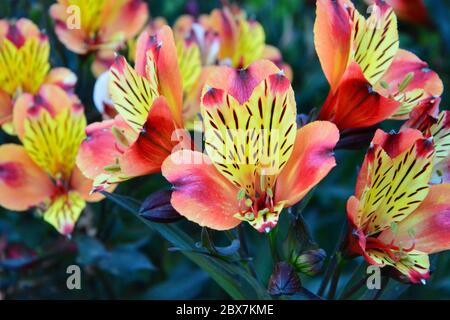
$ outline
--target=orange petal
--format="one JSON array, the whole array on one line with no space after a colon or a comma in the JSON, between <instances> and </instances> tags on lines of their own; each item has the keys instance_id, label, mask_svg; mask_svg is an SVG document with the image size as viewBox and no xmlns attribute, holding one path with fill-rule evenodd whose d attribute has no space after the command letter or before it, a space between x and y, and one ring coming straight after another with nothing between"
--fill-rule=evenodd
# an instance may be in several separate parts
<instances>
[{"instance_id":1,"label":"orange petal","mask_svg":"<svg viewBox=\"0 0 450 320\"><path fill-rule=\"evenodd\" d=\"M347 67L350 53L352 30L351 19L347 8L348 2L344 0L333 1L325 0L317 0L316 18L314 28L314 39L316 50L324 72L333 92L335 91Z\"/></svg>"},{"instance_id":2,"label":"orange petal","mask_svg":"<svg viewBox=\"0 0 450 320\"><path fill-rule=\"evenodd\" d=\"M52 196L55 190L54 186L46 173L41 169L32 161L23 147L18 145L10 144L5 144L0 147L0 205L11 210L23 211L39 204Z\"/></svg>"},{"instance_id":3,"label":"orange petal","mask_svg":"<svg viewBox=\"0 0 450 320\"><path fill-rule=\"evenodd\" d=\"M450 184L445 184L441 185L435 185L431 187L427 196L416 210L404 220L399 223L395 234L390 229L383 232L379 237L381 241L388 243L395 239L396 243L403 248L409 248L413 246L417 250L430 254L450 249Z\"/></svg>"},{"instance_id":4,"label":"orange petal","mask_svg":"<svg viewBox=\"0 0 450 320\"><path fill-rule=\"evenodd\" d=\"M147 55L150 53L156 64L156 68L160 89L160 94L166 97L170 109L177 124L181 126L182 122L182 103L183 97L181 76L178 64L177 52L172 31L169 26L162 26L155 35L145 32L140 36L137 44L136 55L136 63L135 68L139 75L146 75L145 68L147 64Z\"/></svg>"},{"instance_id":5,"label":"orange petal","mask_svg":"<svg viewBox=\"0 0 450 320\"><path fill-rule=\"evenodd\" d=\"M183 150L173 154L165 160L162 166L162 171L167 180L174 185L171 202L173 207L182 215L188 219L202 226L205 226L217 230L226 230L236 227L241 221L232 216L240 211L239 210L237 195L239 189L232 184L221 174L217 170L211 163L207 156L198 152L187 150Z\"/></svg>"},{"instance_id":6,"label":"orange petal","mask_svg":"<svg viewBox=\"0 0 450 320\"><path fill-rule=\"evenodd\" d=\"M127 148L128 141L134 141L132 137L132 129L119 117L117 117L113 120L108 120L91 124L86 129L86 139L81 143L77 158L77 165L84 175L90 179L94 179L99 175L105 173L104 168L111 165L116 164L123 153ZM127 141L124 144L118 141L112 130L114 126Z\"/></svg>"},{"instance_id":7,"label":"orange petal","mask_svg":"<svg viewBox=\"0 0 450 320\"><path fill-rule=\"evenodd\" d=\"M107 21L101 30L102 38L107 41L113 39L118 34L124 34L125 40L134 37L144 26L149 17L147 2L140 0L125 0L127 1L117 2L112 5L116 7L119 6L117 15L115 15L115 19Z\"/></svg>"},{"instance_id":8,"label":"orange petal","mask_svg":"<svg viewBox=\"0 0 450 320\"><path fill-rule=\"evenodd\" d=\"M210 15L210 20L211 26L219 35L221 43L220 47L219 56L220 59L230 58L233 57L236 47L239 32L238 28L238 24L236 23L232 13L226 6L223 10L217 9L213 10Z\"/></svg>"},{"instance_id":9,"label":"orange petal","mask_svg":"<svg viewBox=\"0 0 450 320\"><path fill-rule=\"evenodd\" d=\"M279 201L287 201L287 206L293 205L299 201L316 185L323 179L336 164L333 152L335 146L339 139L339 132L336 126L329 122L321 121L317 121L308 124L302 128L298 129L293 152L289 160L277 179L276 186L276 193L275 198Z\"/></svg>"},{"instance_id":10,"label":"orange petal","mask_svg":"<svg viewBox=\"0 0 450 320\"><path fill-rule=\"evenodd\" d=\"M331 121L337 125L340 130L367 127L374 125L386 119L394 113L398 108L400 104L396 101L382 96L376 92L365 78L358 64L352 63L348 68L344 75L342 80L335 93L330 93L319 115L319 119Z\"/></svg>"},{"instance_id":11,"label":"orange petal","mask_svg":"<svg viewBox=\"0 0 450 320\"><path fill-rule=\"evenodd\" d=\"M88 36L82 28L78 28L68 29L67 23L69 16L67 10L67 6L62 3L62 0L57 3L53 4L50 8L50 15L54 21L55 25L55 32L58 38L67 48L76 53L80 54L84 54L88 52L89 47L85 41L88 37Z\"/></svg>"},{"instance_id":12,"label":"orange petal","mask_svg":"<svg viewBox=\"0 0 450 320\"><path fill-rule=\"evenodd\" d=\"M159 172L163 161L173 152L174 148L180 149L184 147L190 149L190 139L188 134L182 129L178 132L170 112L166 99L163 97L159 97L153 103L142 131L136 141L124 153L120 158L119 162L122 173L129 176L140 176L152 173ZM181 137L176 135L181 133Z\"/></svg>"}]
</instances>

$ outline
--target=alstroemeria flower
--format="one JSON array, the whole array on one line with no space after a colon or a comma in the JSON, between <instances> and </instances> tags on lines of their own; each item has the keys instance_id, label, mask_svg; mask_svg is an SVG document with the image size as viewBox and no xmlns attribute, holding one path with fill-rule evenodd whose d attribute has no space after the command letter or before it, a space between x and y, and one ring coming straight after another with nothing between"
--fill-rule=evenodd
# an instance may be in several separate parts
<instances>
[{"instance_id":1,"label":"alstroemeria flower","mask_svg":"<svg viewBox=\"0 0 450 320\"><path fill-rule=\"evenodd\" d=\"M324 72L331 88L329 95L320 112L319 119L333 121L341 130L353 128L369 127L389 118L398 119L406 119L411 111L424 100L441 95L443 88L442 82L436 73L430 70L427 64L410 52L399 49L399 42L396 17L391 7L383 0L376 0L371 9L371 15L366 19L358 12L349 0L317 0L317 15L314 29L316 50Z\"/></svg>"},{"instance_id":2,"label":"alstroemeria flower","mask_svg":"<svg viewBox=\"0 0 450 320\"><path fill-rule=\"evenodd\" d=\"M422 282L429 277L429 254L450 249L450 185L446 184L429 186L434 160L435 148L431 139L425 139L420 131L413 129L407 129L397 134L387 134L380 130L376 133L359 174L355 194L347 201L347 210L349 222L349 229L346 246L346 253L351 256L362 255L368 263L382 267L389 266L397 270L401 278L405 278L414 283Z\"/></svg>"},{"instance_id":3,"label":"alstroemeria flower","mask_svg":"<svg viewBox=\"0 0 450 320\"><path fill-rule=\"evenodd\" d=\"M78 78L69 70L65 68L57 68L50 70L49 57L50 46L46 35L39 30L37 26L27 19L22 18L16 21L0 20L0 124L8 133L13 134L14 130L11 124L14 104L17 98L23 93L36 94L43 84L55 84L67 91L72 92Z\"/></svg>"},{"instance_id":4,"label":"alstroemeria flower","mask_svg":"<svg viewBox=\"0 0 450 320\"><path fill-rule=\"evenodd\" d=\"M426 6L423 0L386 0L392 7L399 18L400 19L407 22L422 25L430 25L431 20ZM369 4L373 4L375 0L365 0Z\"/></svg>"},{"instance_id":5,"label":"alstroemeria flower","mask_svg":"<svg viewBox=\"0 0 450 320\"><path fill-rule=\"evenodd\" d=\"M148 11L147 4L141 0L59 0L50 7L50 14L55 23L55 31L60 41L70 50L79 54L86 54L90 52L96 52L96 60L91 68L96 76L108 69L114 60L114 52L123 47L126 41L136 35L144 26L148 18Z\"/></svg>"},{"instance_id":6,"label":"alstroemeria flower","mask_svg":"<svg viewBox=\"0 0 450 320\"><path fill-rule=\"evenodd\" d=\"M82 105L78 104L61 89L54 85L43 85L35 96L25 93L18 98L14 111L14 124L18 135L23 145L7 144L0 146L0 205L8 209L16 211L24 211L34 207L39 209L45 221L54 226L60 233L67 235L72 232L75 224L85 206L85 201L95 201L100 200L99 196L89 196L89 191L92 186L92 182L84 177L75 165L75 159L80 144L84 137L84 130L86 123Z\"/></svg>"},{"instance_id":7,"label":"alstroemeria flower","mask_svg":"<svg viewBox=\"0 0 450 320\"><path fill-rule=\"evenodd\" d=\"M182 86L180 73L177 61L177 54L172 32L169 27L164 26L157 33L152 35L146 32L141 35L138 41L134 68L129 65L123 56L118 56L109 73L109 90L112 102L118 114L114 119L92 124L86 128L87 138L82 142L77 159L77 164L86 176L94 180L95 191L102 190L109 185L138 176L159 172L161 164L174 148L190 148L190 137L182 130L176 130L183 128L182 109Z\"/></svg>"},{"instance_id":8,"label":"alstroemeria flower","mask_svg":"<svg viewBox=\"0 0 450 320\"><path fill-rule=\"evenodd\" d=\"M178 212L190 220L213 229L222 230L233 228L242 221L247 221L260 232L267 232L276 226L281 210L298 202L320 181L324 178L335 165L333 149L339 138L338 130L333 123L320 121L311 123L297 130L296 119L296 105L292 88L288 79L271 61L262 60L253 63L246 69L225 68L211 75L207 82L202 96L201 109L205 133L205 145L207 154L189 150L177 151L165 160L162 167L162 173L174 186L171 203Z\"/></svg>"}]
</instances>

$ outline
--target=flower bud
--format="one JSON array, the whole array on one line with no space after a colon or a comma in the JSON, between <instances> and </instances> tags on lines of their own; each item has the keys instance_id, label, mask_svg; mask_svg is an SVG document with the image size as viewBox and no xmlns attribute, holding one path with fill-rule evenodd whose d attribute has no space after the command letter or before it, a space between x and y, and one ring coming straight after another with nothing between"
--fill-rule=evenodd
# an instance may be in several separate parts
<instances>
[{"instance_id":1,"label":"flower bud","mask_svg":"<svg viewBox=\"0 0 450 320\"><path fill-rule=\"evenodd\" d=\"M285 262L280 262L276 264L272 274L269 280L268 293L275 296L286 295L291 295L295 294L299 292L301 288L301 282L293 267L289 264Z\"/></svg>"},{"instance_id":2,"label":"flower bud","mask_svg":"<svg viewBox=\"0 0 450 320\"><path fill-rule=\"evenodd\" d=\"M322 269L324 262L326 258L326 253L323 249L319 249L309 250L305 252L296 258L293 262L297 271L298 272L303 273L310 276L313 276L319 273Z\"/></svg>"},{"instance_id":3,"label":"flower bud","mask_svg":"<svg viewBox=\"0 0 450 320\"><path fill-rule=\"evenodd\" d=\"M172 206L170 202L172 191L166 190L162 190L154 193L147 197L141 206L139 214L144 218L154 222L163 223L169 223L177 221L183 218Z\"/></svg>"}]
</instances>

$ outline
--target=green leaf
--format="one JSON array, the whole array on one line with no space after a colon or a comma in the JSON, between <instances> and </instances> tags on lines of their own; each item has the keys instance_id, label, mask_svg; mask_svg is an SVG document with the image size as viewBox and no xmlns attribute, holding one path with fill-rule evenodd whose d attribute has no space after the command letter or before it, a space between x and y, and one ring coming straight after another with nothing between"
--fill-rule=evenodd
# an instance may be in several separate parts
<instances>
[{"instance_id":1,"label":"green leaf","mask_svg":"<svg viewBox=\"0 0 450 320\"><path fill-rule=\"evenodd\" d=\"M181 253L209 274L213 280L219 284L233 299L243 300L244 299L271 299L266 290L256 279L248 274L247 271L240 266L211 256L195 252L196 248L194 240L176 226L172 224L157 224L144 219L139 216L140 203L133 199L115 194L103 192L106 197L121 207L132 213L148 226L157 232L174 246L181 250Z\"/></svg>"}]
</instances>

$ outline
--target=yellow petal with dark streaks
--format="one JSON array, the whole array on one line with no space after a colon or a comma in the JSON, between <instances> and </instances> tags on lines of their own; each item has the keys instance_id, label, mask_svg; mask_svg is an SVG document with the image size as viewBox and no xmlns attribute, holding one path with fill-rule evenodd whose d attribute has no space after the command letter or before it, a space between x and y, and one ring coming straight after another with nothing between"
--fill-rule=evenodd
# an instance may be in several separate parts
<instances>
[{"instance_id":1,"label":"yellow petal with dark streaks","mask_svg":"<svg viewBox=\"0 0 450 320\"><path fill-rule=\"evenodd\" d=\"M393 259L386 253L374 250L368 250L367 255L375 262L381 266L392 266L411 282L414 283L419 283L424 280L428 279L429 273L430 264L428 254L415 250L408 252L394 252L394 254L398 254L398 261Z\"/></svg>"},{"instance_id":2,"label":"yellow petal with dark streaks","mask_svg":"<svg viewBox=\"0 0 450 320\"><path fill-rule=\"evenodd\" d=\"M50 69L49 58L50 46L48 41L43 41L34 38L26 41L23 47L19 49L21 59L19 64L20 70L19 76L22 77L23 89L25 92L36 93L45 79Z\"/></svg>"},{"instance_id":3,"label":"yellow petal with dark streaks","mask_svg":"<svg viewBox=\"0 0 450 320\"><path fill-rule=\"evenodd\" d=\"M109 90L114 106L118 112L133 129L140 132L147 118L148 113L152 105L155 98L159 95L156 81L154 77L155 70L151 60L147 61L147 73L154 76L147 78L140 76L126 61L124 57L120 56L116 60L110 70L109 81Z\"/></svg>"},{"instance_id":4,"label":"yellow petal with dark streaks","mask_svg":"<svg viewBox=\"0 0 450 320\"><path fill-rule=\"evenodd\" d=\"M12 42L4 38L3 43L0 43L0 88L5 91L10 95L14 94L17 88L21 87L21 78L19 70L20 60L20 55L19 51Z\"/></svg>"},{"instance_id":5,"label":"yellow petal with dark streaks","mask_svg":"<svg viewBox=\"0 0 450 320\"><path fill-rule=\"evenodd\" d=\"M354 24L353 31L353 51L352 57L360 66L367 80L373 85L380 80L382 76L390 66L399 47L399 40L397 26L397 19L392 8L384 9L374 4L370 17L366 19L355 10L352 11Z\"/></svg>"},{"instance_id":6,"label":"yellow petal with dark streaks","mask_svg":"<svg viewBox=\"0 0 450 320\"><path fill-rule=\"evenodd\" d=\"M85 207L86 203L78 193L73 191L66 194L59 195L56 198L52 200L48 208L44 211L43 216L44 220L56 228L61 234L66 235L70 235L72 232L76 223Z\"/></svg>"},{"instance_id":7,"label":"yellow petal with dark streaks","mask_svg":"<svg viewBox=\"0 0 450 320\"><path fill-rule=\"evenodd\" d=\"M400 106L398 110L389 118L399 120L407 119L410 113L418 104L425 95L425 91L422 89L414 89L414 90L403 92L398 93L392 97L397 101L400 102Z\"/></svg>"},{"instance_id":8,"label":"yellow petal with dark streaks","mask_svg":"<svg viewBox=\"0 0 450 320\"><path fill-rule=\"evenodd\" d=\"M85 137L86 120L83 112L79 111L74 111L70 108L66 108L53 117L47 110L43 109L39 110L37 115L28 116L25 121L24 128L24 135L22 141L24 146L32 160L55 179L69 179L75 164L76 157L80 144Z\"/></svg>"},{"instance_id":9,"label":"yellow petal with dark streaks","mask_svg":"<svg viewBox=\"0 0 450 320\"><path fill-rule=\"evenodd\" d=\"M450 111L442 111L439 116L437 122L432 126L430 130L432 135L435 147L435 160L433 165L436 166L444 161L450 157Z\"/></svg>"},{"instance_id":10,"label":"yellow petal with dark streaks","mask_svg":"<svg viewBox=\"0 0 450 320\"><path fill-rule=\"evenodd\" d=\"M244 17L241 16L239 26L239 36L237 41L236 51L233 58L232 64L234 67L245 68L253 62L261 58L263 54L265 46L265 35L263 27L259 23L255 22L251 22L247 21Z\"/></svg>"},{"instance_id":11,"label":"yellow petal with dark streaks","mask_svg":"<svg viewBox=\"0 0 450 320\"><path fill-rule=\"evenodd\" d=\"M431 175L434 150L430 141L422 139L416 142L413 146L389 162L384 155L376 156L373 166L369 169L372 175L372 179L369 187L363 193L360 203L359 213L361 224L365 229L368 236L375 234L387 228L393 223L399 222L405 218L415 210L425 198L429 190L429 182Z\"/></svg>"},{"instance_id":12,"label":"yellow petal with dark streaks","mask_svg":"<svg viewBox=\"0 0 450 320\"><path fill-rule=\"evenodd\" d=\"M182 79L183 91L185 94L189 94L192 89L195 85L200 75L202 69L201 60L201 55L199 47L195 42L189 42L190 40L181 39L176 41L177 53L179 66Z\"/></svg>"},{"instance_id":13,"label":"yellow petal with dark streaks","mask_svg":"<svg viewBox=\"0 0 450 320\"><path fill-rule=\"evenodd\" d=\"M247 101L241 104L231 95L224 93L221 89L207 88L203 95L202 102L202 112L205 128L205 142L206 150L218 170L233 183L241 188L244 188L249 196L254 196L255 191L266 190L273 187L276 177L284 166L291 155L296 135L296 106L293 91L287 78L280 74L273 74L264 80L256 87Z\"/></svg>"}]
</instances>

